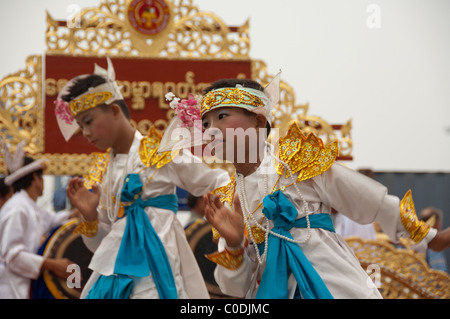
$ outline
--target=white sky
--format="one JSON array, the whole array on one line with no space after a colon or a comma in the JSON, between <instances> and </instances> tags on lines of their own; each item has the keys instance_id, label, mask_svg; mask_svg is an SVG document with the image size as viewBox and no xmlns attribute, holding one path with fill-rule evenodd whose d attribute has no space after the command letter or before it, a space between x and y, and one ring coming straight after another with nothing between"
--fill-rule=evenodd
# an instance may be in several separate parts
<instances>
[{"instance_id":1,"label":"white sky","mask_svg":"<svg viewBox=\"0 0 450 319\"><path fill-rule=\"evenodd\" d=\"M227 25L238 26L250 19L251 58L264 60L267 64L269 73L274 74L282 68L282 79L295 89L297 103L310 103L309 115L319 115L331 124L342 124L351 118L353 123L354 161L347 163L350 167L389 171L450 172L450 1L446 0L294 0L194 0L201 11L215 12ZM33 54L43 54L45 50L46 10L56 19L65 20L69 15L69 6L77 3L81 8L98 6L99 0L0 0L0 41L1 47L0 78L24 68L26 57ZM373 20L376 14L371 8L379 9L379 20ZM379 24L379 28L370 28L370 22Z\"/></svg>"}]
</instances>

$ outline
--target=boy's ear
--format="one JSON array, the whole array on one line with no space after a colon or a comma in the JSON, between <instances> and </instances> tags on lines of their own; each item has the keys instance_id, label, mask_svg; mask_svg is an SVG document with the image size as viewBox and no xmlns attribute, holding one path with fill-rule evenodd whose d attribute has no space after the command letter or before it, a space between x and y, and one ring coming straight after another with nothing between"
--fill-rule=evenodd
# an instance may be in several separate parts
<instances>
[{"instance_id":1,"label":"boy's ear","mask_svg":"<svg viewBox=\"0 0 450 319\"><path fill-rule=\"evenodd\" d=\"M119 105L115 103L114 103L110 105L111 110L112 110L114 116L116 116L120 115L121 111L121 109Z\"/></svg>"},{"instance_id":2,"label":"boy's ear","mask_svg":"<svg viewBox=\"0 0 450 319\"><path fill-rule=\"evenodd\" d=\"M39 175L35 172L33 172L32 175L32 181L35 182L39 180L40 176L37 176Z\"/></svg>"}]
</instances>

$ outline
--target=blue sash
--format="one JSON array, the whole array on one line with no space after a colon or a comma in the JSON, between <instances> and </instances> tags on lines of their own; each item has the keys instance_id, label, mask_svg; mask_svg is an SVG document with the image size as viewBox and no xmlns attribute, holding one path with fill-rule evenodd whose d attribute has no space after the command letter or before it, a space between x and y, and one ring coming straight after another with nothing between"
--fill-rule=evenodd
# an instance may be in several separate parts
<instances>
[{"instance_id":1,"label":"blue sash","mask_svg":"<svg viewBox=\"0 0 450 319\"><path fill-rule=\"evenodd\" d=\"M128 276L139 277L145 277L152 274L160 299L178 299L177 292L172 270L163 245L143 208L149 206L171 210L176 214L178 206L176 194L171 194L150 198L145 201L141 200L140 193L143 187L138 174L129 174L126 178L121 197L121 202L131 202L132 204L124 208L127 216L127 222L115 264L114 275L110 276L101 276L92 287L87 297L89 299L128 298L132 290L133 279Z\"/></svg>"},{"instance_id":2,"label":"blue sash","mask_svg":"<svg viewBox=\"0 0 450 319\"><path fill-rule=\"evenodd\" d=\"M299 291L304 299L332 299L333 297L321 278L302 251L299 245L280 238L269 233L267 259L266 266L257 293L256 298L269 299L288 299L288 278L291 271L297 282ZM263 201L263 213L269 220L273 220L274 224L272 231L289 238L294 239L289 231L293 227L307 228L306 217L296 220L297 210L281 191L276 191L275 193L267 195ZM309 216L310 224L310 228L322 228L334 232L332 220L328 214L315 214Z\"/></svg>"}]
</instances>

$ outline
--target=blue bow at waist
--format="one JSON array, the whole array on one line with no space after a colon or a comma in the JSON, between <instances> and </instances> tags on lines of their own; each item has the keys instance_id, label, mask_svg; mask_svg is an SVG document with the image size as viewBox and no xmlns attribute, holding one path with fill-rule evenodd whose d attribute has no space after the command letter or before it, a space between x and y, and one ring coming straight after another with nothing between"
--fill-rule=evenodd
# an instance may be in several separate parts
<instances>
[{"instance_id":1,"label":"blue bow at waist","mask_svg":"<svg viewBox=\"0 0 450 319\"><path fill-rule=\"evenodd\" d=\"M288 278L291 271L297 281L298 287L303 298L308 299L329 299L333 298L322 279L302 251L298 244L291 242L269 233L266 266L257 293L256 298L270 299L284 299L288 298ZM293 238L289 231L292 227L303 228L307 228L307 222L306 217L296 220L297 210L281 191L277 191L272 194L267 195L263 201L263 212L266 217L274 222L273 232L291 239ZM309 216L310 228L322 228L334 232L332 220L328 214L315 214Z\"/></svg>"},{"instance_id":2,"label":"blue bow at waist","mask_svg":"<svg viewBox=\"0 0 450 319\"><path fill-rule=\"evenodd\" d=\"M90 290L88 297L97 298L102 298L102 296L96 296L96 291L106 291L105 287L118 287L124 292L120 293L114 293L113 296L120 296L126 299L131 291L132 279L127 276L140 277L146 277L152 274L160 299L177 299L177 292L175 282L171 267L164 247L161 241L149 220L149 219L143 208L149 206L171 210L176 214L178 206L177 196L173 194L164 195L148 199L143 201L140 195L143 186L141 182L138 174L129 174L126 178L121 195L121 201L131 203L131 204L125 207L125 213L127 217L127 222L121 243L115 263L114 274L116 275L101 278L103 279L97 281L104 286L94 289L96 285ZM110 282L119 280L123 283L120 284Z\"/></svg>"}]
</instances>

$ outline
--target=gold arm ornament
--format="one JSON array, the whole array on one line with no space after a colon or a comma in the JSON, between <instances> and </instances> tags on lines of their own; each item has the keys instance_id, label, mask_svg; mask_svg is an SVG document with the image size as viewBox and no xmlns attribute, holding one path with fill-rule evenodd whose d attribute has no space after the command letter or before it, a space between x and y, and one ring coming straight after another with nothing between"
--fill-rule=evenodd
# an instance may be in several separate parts
<instances>
[{"instance_id":1,"label":"gold arm ornament","mask_svg":"<svg viewBox=\"0 0 450 319\"><path fill-rule=\"evenodd\" d=\"M409 232L411 238L417 243L419 242L428 234L430 227L427 223L418 220L416 213L411 191L409 189L403 198L400 203L400 211L401 221L406 230Z\"/></svg>"}]
</instances>

